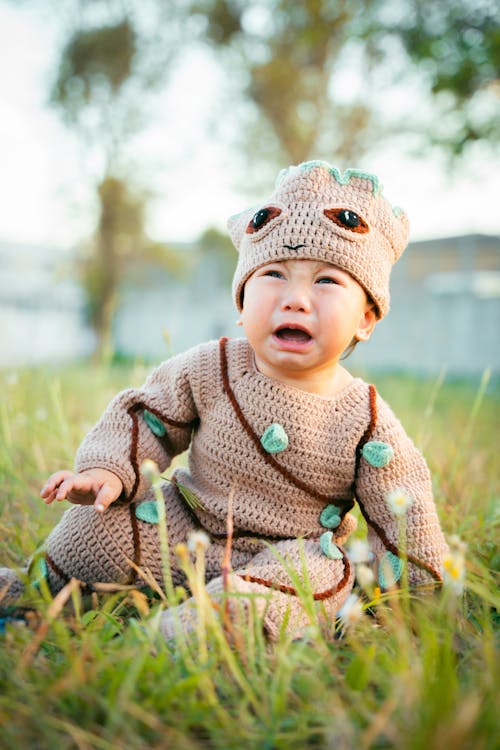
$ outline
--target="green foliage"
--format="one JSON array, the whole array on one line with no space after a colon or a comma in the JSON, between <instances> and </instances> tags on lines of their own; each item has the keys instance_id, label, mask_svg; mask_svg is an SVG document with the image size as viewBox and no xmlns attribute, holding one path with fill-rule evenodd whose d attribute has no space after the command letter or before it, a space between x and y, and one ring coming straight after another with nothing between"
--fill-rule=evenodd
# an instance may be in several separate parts
<instances>
[{"instance_id":1,"label":"green foliage","mask_svg":"<svg viewBox=\"0 0 500 750\"><path fill-rule=\"evenodd\" d=\"M410 18L403 21L398 30L407 51L414 61L425 61L430 77L432 90L436 93L444 91L452 93L460 103L475 95L480 88L494 81L500 68L500 11L494 4L463 2L446 3L439 7L428 0L419 0L414 7L414 12Z\"/></svg>"},{"instance_id":2,"label":"green foliage","mask_svg":"<svg viewBox=\"0 0 500 750\"><path fill-rule=\"evenodd\" d=\"M290 163L324 155L344 163L355 160L385 131L420 134L424 145L438 144L444 153L458 156L477 140L497 145L500 135L496 109L500 59L499 10L494 4L467 0L385 2L381 0L287 2L283 0L243 2L236 0L197 0L189 4L185 12L199 18L204 40L211 45L236 84L232 93L233 107L237 94L236 85L247 96L263 119L249 117L248 106L241 109L241 131L251 143L253 158ZM377 109L377 91L408 79L411 86L416 74L421 86L433 97L431 116L427 121L415 116L405 123ZM343 91L343 77L351 78L354 71L362 82L351 92Z\"/></svg>"},{"instance_id":3,"label":"green foliage","mask_svg":"<svg viewBox=\"0 0 500 750\"><path fill-rule=\"evenodd\" d=\"M0 718L2 747L133 749L174 747L189 750L211 747L240 749L383 748L402 750L437 750L441 748L494 750L499 730L497 707L498 665L495 637L498 601L494 566L498 572L498 529L493 506L498 497L495 433L500 395L497 382L485 386L467 381L433 382L402 376L377 377L378 390L391 401L418 444L424 447L432 468L439 513L447 536L458 532L468 546L466 589L463 599L446 590L416 597L405 591L375 600L361 593L367 613L335 640L318 630L308 588L302 587L303 604L311 614L311 628L302 641L291 642L283 632L276 646L267 645L258 626L249 626L229 639L201 588L197 602L207 624L198 636L165 644L158 635L157 621L164 602L135 591L118 592L83 602L77 588L70 592L66 609L32 591L30 625L9 624L0 639ZM0 408L0 532L2 540L2 564L21 565L48 533L63 508L43 506L37 492L51 471L70 465L79 441L118 389L142 383L147 370L140 363L132 367L45 369L0 374L4 399ZM195 566L186 563L189 576L197 575Z\"/></svg>"},{"instance_id":4,"label":"green foliage","mask_svg":"<svg viewBox=\"0 0 500 750\"><path fill-rule=\"evenodd\" d=\"M51 98L52 102L60 107L69 121L77 122L83 109L98 100L114 98L133 73L133 60L136 53L136 33L127 18L116 24L76 31L67 42L62 52L58 75L54 85Z\"/></svg>"},{"instance_id":5,"label":"green foliage","mask_svg":"<svg viewBox=\"0 0 500 750\"><path fill-rule=\"evenodd\" d=\"M85 142L86 147L104 153L105 171L117 173L117 164L123 165L125 140L142 128L152 114L146 107L152 94L165 79L172 51L168 33L161 34L162 20L166 11L158 0L143 0L140 6L117 1L88 3L83 0L63 0L58 6L63 42L50 96L50 102L59 112L65 121Z\"/></svg>"},{"instance_id":6,"label":"green foliage","mask_svg":"<svg viewBox=\"0 0 500 750\"><path fill-rule=\"evenodd\" d=\"M329 93L337 62L353 33L353 24L364 4L359 2L325 3L314 0L298 3L275 0L271 3L255 2L251 4L216 0L191 3L190 11L202 18L204 38L210 42L231 74L231 78L263 117L248 120L248 109L242 109L242 132L250 153L263 161L297 163L320 153L335 153L337 159L348 160L358 153L370 120L369 109L359 101L345 108L338 103L332 103ZM334 142L329 134L335 132ZM232 90L232 98L238 93Z\"/></svg>"},{"instance_id":7,"label":"green foliage","mask_svg":"<svg viewBox=\"0 0 500 750\"><path fill-rule=\"evenodd\" d=\"M86 256L81 263L81 276L87 295L87 312L89 321L98 335L99 347L98 354L109 354L111 350L111 327L120 285L135 266L139 265L144 267L150 264L167 269L170 273L179 274L184 266L181 254L165 244L152 241L144 231L146 194L132 190L126 181L107 175L98 187L100 210L99 222L94 238L86 247Z\"/></svg>"},{"instance_id":8,"label":"green foliage","mask_svg":"<svg viewBox=\"0 0 500 750\"><path fill-rule=\"evenodd\" d=\"M500 70L500 10L498 5L477 1L464 0L436 3L431 0L418 0L394 26L393 31L401 43L412 63L422 69L430 89L437 100L437 106L445 120L446 128L433 128L429 134L432 141L453 155L460 155L468 145L477 141L496 143L500 140L500 130L495 103L498 98L498 78Z\"/></svg>"},{"instance_id":9,"label":"green foliage","mask_svg":"<svg viewBox=\"0 0 500 750\"><path fill-rule=\"evenodd\" d=\"M95 330L98 339L97 358L111 355L111 327L120 283L127 268L136 259L148 260L162 258L164 267L173 255L173 251L160 252L160 245L151 241L145 234L145 208L148 197L146 191L137 188L137 179L132 175L127 148L128 139L143 127L149 114L146 106L151 93L165 77L170 50L161 37L158 24L150 23L161 14L156 3L144 2L141 12L127 12L126 6L119 2L89 4L78 0L65 0L64 7L71 21L65 20L68 38L61 51L58 69L51 95L51 103L58 110L69 127L73 128L85 147L85 160L94 155L99 165L96 186L99 220L93 241L87 244L87 258L80 269L87 295L89 319Z\"/></svg>"}]
</instances>

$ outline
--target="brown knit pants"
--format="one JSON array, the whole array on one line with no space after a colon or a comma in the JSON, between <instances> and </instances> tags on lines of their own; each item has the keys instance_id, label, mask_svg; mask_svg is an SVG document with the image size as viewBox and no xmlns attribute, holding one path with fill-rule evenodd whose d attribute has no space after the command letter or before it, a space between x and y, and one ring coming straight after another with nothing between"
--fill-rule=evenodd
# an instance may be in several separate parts
<instances>
[{"instance_id":1,"label":"brown knit pants","mask_svg":"<svg viewBox=\"0 0 500 750\"><path fill-rule=\"evenodd\" d=\"M49 587L55 594L72 576L90 585L97 583L145 583L152 578L162 586L162 570L158 525L134 518L132 523L130 507L113 506L103 515L97 513L92 506L74 506L68 510L48 538L46 545ZM263 618L263 625L271 639L275 639L286 614L289 633L298 634L309 624L309 616L305 613L295 590L292 568L301 580L308 579L323 614L332 619L352 588L353 575L347 560L329 560L320 550L318 540L280 540L270 549L262 543L257 543L257 549L236 539L232 547L231 566L235 572L230 577L230 588L240 594L249 592ZM173 550L178 542L186 542L189 533L197 528L194 518L172 484L164 484L163 489L165 504L172 576L175 585L184 585L185 579ZM214 595L223 591L221 574L225 545L219 541L211 544L206 551L206 575L210 590ZM161 630L167 638L170 634L169 615L166 611ZM182 615L185 626L189 629L192 617ZM142 575L131 566L131 561L137 561ZM191 605L187 603L181 611L188 614Z\"/></svg>"}]
</instances>

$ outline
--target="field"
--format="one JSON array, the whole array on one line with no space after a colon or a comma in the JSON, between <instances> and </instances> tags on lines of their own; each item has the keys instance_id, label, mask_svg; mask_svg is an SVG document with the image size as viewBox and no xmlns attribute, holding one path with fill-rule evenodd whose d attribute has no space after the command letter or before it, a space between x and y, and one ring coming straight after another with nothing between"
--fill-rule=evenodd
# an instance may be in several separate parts
<instances>
[{"instance_id":1,"label":"field","mask_svg":"<svg viewBox=\"0 0 500 750\"><path fill-rule=\"evenodd\" d=\"M326 637L312 624L306 639L292 643L284 634L273 648L265 643L257 626L228 638L201 590L198 605L206 624L193 639L178 638L174 646L163 643L155 630L163 602L129 590L96 597L84 606L77 585L53 601L43 592L31 591L26 623L8 622L0 639L0 748L116 749L171 748L186 750L211 747L294 750L300 748L430 750L492 750L498 746L498 657L494 633L498 631L497 573L499 569L497 444L500 386L485 374L481 380L457 381L443 376L429 381L393 374L374 378L382 395L389 401L430 463L439 514L448 539L457 534L466 545L464 591L459 578L439 591L418 598L403 588L381 598L375 589L357 590L365 611L359 619L337 628L336 638ZM0 373L2 396L0 403L0 565L21 566L48 534L63 508L43 505L38 490L52 470L71 466L78 442L112 396L123 386L140 384L147 370L139 364L94 368L88 366ZM305 590L304 604L311 606Z\"/></svg>"}]
</instances>

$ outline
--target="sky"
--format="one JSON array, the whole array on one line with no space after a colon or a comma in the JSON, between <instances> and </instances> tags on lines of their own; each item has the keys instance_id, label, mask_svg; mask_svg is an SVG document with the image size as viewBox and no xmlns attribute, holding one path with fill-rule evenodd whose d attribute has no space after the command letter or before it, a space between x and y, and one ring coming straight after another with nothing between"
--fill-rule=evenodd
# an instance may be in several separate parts
<instances>
[{"instance_id":1,"label":"sky","mask_svg":"<svg viewBox=\"0 0 500 750\"><path fill-rule=\"evenodd\" d=\"M58 116L47 104L51 78L57 59L56 32L42 15L0 1L0 206L0 242L42 244L64 251L85 237L92 230L92 197L86 177L85 155L74 137L65 129ZM151 174L156 196L148 214L148 232L157 240L174 242L193 241L208 225L224 228L227 217L247 207L252 201L238 190L242 178L231 171L231 157L227 146L205 126L213 116L213 107L221 75L208 58L194 52L179 66L158 103L158 115L138 141L136 154L153 167ZM500 173L487 157L478 156L449 176L437 158L412 159L394 150L390 142L386 142L358 164L352 165L380 175L388 199L405 209L410 219L411 238L415 240L470 233L500 234L500 212L497 205L500 192Z\"/></svg>"}]
</instances>

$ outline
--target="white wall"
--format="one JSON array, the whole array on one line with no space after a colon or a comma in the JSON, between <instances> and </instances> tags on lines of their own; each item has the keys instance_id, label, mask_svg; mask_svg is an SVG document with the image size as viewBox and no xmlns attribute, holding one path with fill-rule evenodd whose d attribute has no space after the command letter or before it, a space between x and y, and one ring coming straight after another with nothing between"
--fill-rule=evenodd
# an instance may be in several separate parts
<instances>
[{"instance_id":1,"label":"white wall","mask_svg":"<svg viewBox=\"0 0 500 750\"><path fill-rule=\"evenodd\" d=\"M453 279L449 274L438 283L410 285L394 274L390 315L379 323L370 342L359 345L349 360L351 366L364 369L402 369L425 373L438 373L444 366L450 374L479 374L488 366L500 372L500 298L494 274L486 294L483 285L478 289L469 277ZM60 258L44 249L0 245L0 368L74 359L89 354L94 346L94 336L84 323L84 296L76 282L60 272ZM182 285L161 271L153 275L153 288L139 288L135 283L123 289L114 327L114 348L120 353L160 361L173 352L180 352L198 343L225 335L240 336L242 329L235 326L238 315L233 305L229 289L221 280L220 269L206 258Z\"/></svg>"}]
</instances>

